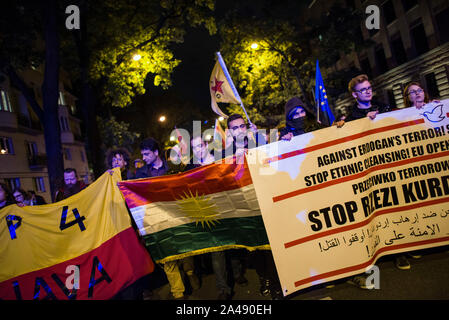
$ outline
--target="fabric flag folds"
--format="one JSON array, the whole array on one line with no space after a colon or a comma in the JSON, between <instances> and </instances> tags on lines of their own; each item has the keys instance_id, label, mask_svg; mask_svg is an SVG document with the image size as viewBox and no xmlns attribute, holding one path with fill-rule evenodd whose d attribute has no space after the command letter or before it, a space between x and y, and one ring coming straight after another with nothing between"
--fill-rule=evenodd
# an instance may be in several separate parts
<instances>
[{"instance_id":1,"label":"fabric flag folds","mask_svg":"<svg viewBox=\"0 0 449 320\"><path fill-rule=\"evenodd\" d=\"M222 150L226 148L226 134L220 123L221 122L217 119L216 118L214 129L214 142L216 145L218 150Z\"/></svg>"},{"instance_id":2,"label":"fabric flag folds","mask_svg":"<svg viewBox=\"0 0 449 320\"><path fill-rule=\"evenodd\" d=\"M227 116L219 107L217 103L232 103L239 104L241 103L240 98L238 94L230 77L225 64L219 53L216 54L218 58L211 75L209 85L211 97L211 106L214 112L219 115L227 118Z\"/></svg>"},{"instance_id":3,"label":"fabric flag folds","mask_svg":"<svg viewBox=\"0 0 449 320\"><path fill-rule=\"evenodd\" d=\"M156 262L161 263L199 254L235 248L245 248L249 250L268 249L269 244L249 171L247 165L221 164L215 163L180 174L120 182L119 187L124 197L148 249Z\"/></svg>"},{"instance_id":4,"label":"fabric flag folds","mask_svg":"<svg viewBox=\"0 0 449 320\"><path fill-rule=\"evenodd\" d=\"M329 106L326 89L325 89L323 80L319 66L319 63L317 59L316 66L316 76L315 93L315 97L317 112L317 122L326 126L330 126L334 123L335 118Z\"/></svg>"},{"instance_id":5,"label":"fabric flag folds","mask_svg":"<svg viewBox=\"0 0 449 320\"><path fill-rule=\"evenodd\" d=\"M106 173L81 192L65 200L48 205L20 207L12 205L0 210L0 240L2 244L0 248L0 299L10 300L75 299L91 300L109 299L140 278L152 272L155 266L132 226L130 216L117 185L120 180L120 170L115 169L112 176Z\"/></svg>"}]
</instances>

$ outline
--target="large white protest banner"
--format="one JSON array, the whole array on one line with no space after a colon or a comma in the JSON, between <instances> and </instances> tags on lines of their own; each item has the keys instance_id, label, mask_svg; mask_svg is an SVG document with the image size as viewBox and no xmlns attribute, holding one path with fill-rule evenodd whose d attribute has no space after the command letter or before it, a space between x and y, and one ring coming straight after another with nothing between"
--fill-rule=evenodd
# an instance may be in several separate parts
<instances>
[{"instance_id":1,"label":"large white protest banner","mask_svg":"<svg viewBox=\"0 0 449 320\"><path fill-rule=\"evenodd\" d=\"M365 272L380 256L449 244L449 100L427 104L423 109L409 108L378 115L375 120L362 119L346 123L342 128L332 127L295 137L290 142L281 141L250 150L247 159L284 294L288 295L303 288Z\"/></svg>"}]
</instances>

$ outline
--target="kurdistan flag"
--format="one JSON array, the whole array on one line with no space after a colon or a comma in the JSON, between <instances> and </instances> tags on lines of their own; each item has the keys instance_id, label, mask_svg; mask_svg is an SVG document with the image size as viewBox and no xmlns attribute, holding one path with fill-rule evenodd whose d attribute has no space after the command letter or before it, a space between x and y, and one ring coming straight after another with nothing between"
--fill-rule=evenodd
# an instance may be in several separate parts
<instances>
[{"instance_id":1,"label":"kurdistan flag","mask_svg":"<svg viewBox=\"0 0 449 320\"><path fill-rule=\"evenodd\" d=\"M156 262L161 263L203 253L235 248L245 248L249 250L262 249L270 249L258 202L247 165L227 164L215 163L179 174L120 182L119 186L148 249Z\"/></svg>"}]
</instances>

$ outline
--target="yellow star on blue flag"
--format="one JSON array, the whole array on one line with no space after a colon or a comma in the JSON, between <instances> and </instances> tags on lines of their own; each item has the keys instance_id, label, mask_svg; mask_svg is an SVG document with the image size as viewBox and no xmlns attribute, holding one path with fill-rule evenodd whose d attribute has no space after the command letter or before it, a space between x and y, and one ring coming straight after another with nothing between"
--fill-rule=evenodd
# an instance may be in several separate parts
<instances>
[{"instance_id":1,"label":"yellow star on blue flag","mask_svg":"<svg viewBox=\"0 0 449 320\"><path fill-rule=\"evenodd\" d=\"M315 94L315 98L317 109L317 122L327 126L331 126L334 122L335 118L329 106L327 94L322 77L319 66L319 62L317 59L316 66L316 77Z\"/></svg>"}]
</instances>

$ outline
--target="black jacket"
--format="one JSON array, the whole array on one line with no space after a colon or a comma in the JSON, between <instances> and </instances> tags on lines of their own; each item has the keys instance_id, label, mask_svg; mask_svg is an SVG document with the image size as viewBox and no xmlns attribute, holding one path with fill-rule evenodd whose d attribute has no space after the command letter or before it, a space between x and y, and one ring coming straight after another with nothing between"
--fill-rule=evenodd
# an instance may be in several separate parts
<instances>
[{"instance_id":1,"label":"black jacket","mask_svg":"<svg viewBox=\"0 0 449 320\"><path fill-rule=\"evenodd\" d=\"M254 135L256 140L254 144L254 141L251 143L248 142L248 137L245 138L245 147L249 149L267 144L267 142L265 138L261 133L258 133ZM235 155L235 154L237 150L236 146L235 141L227 148L222 150L222 159L226 158L226 156Z\"/></svg>"},{"instance_id":2,"label":"black jacket","mask_svg":"<svg viewBox=\"0 0 449 320\"><path fill-rule=\"evenodd\" d=\"M156 169L153 168L153 166L146 164L142 167L138 169L137 169L135 178L137 179L144 178L160 176L165 175L168 171L169 170L167 162L164 160L162 160L163 164L160 168Z\"/></svg>"},{"instance_id":3,"label":"black jacket","mask_svg":"<svg viewBox=\"0 0 449 320\"><path fill-rule=\"evenodd\" d=\"M286 126L280 130L280 134L279 137L281 138L285 135L291 132L292 132L294 137L295 136L301 135L305 133L304 129L298 129L290 126Z\"/></svg>"},{"instance_id":4,"label":"black jacket","mask_svg":"<svg viewBox=\"0 0 449 320\"><path fill-rule=\"evenodd\" d=\"M361 119L368 116L367 115L368 113L373 111L377 111L380 113L384 113L392 111L392 110L389 105L386 105L377 101L372 101L371 103L371 107L367 109L362 109L358 108L358 104L356 102L353 106L349 115L345 120L345 122L353 121L354 120Z\"/></svg>"}]
</instances>

